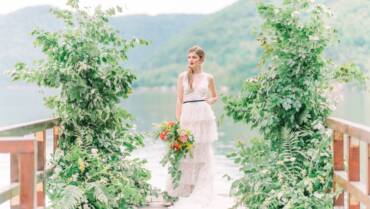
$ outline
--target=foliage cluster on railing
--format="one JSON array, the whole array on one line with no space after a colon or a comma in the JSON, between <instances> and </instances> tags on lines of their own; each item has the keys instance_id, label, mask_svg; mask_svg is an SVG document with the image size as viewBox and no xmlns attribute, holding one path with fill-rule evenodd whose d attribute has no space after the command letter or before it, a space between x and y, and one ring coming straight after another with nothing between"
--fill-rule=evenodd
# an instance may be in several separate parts
<instances>
[{"instance_id":1,"label":"foliage cluster on railing","mask_svg":"<svg viewBox=\"0 0 370 209\"><path fill-rule=\"evenodd\" d=\"M118 7L105 11L98 7L92 12L80 8L78 0L68 0L69 10L51 9L54 15L64 21L65 29L61 31L50 32L41 30L35 30L31 33L35 36L35 45L41 48L45 58L35 62L33 66L29 69L25 63L17 63L11 75L14 80L25 80L39 85L59 89L59 95L46 98L46 104L56 111L56 117L60 118L61 135L59 142L59 148L53 156L52 164L54 171L48 180L47 190L51 203L51 208L134 208L145 204L148 196L153 190L148 183L150 172L143 167L143 160L133 158L131 154L136 148L143 145L143 137L134 130L130 114L119 106L120 99L128 97L132 90L132 83L136 77L122 65L127 58L127 50L138 44L147 44L146 41L137 39L129 40L122 39L117 31L108 24L109 17L120 11Z\"/></svg>"},{"instance_id":2,"label":"foliage cluster on railing","mask_svg":"<svg viewBox=\"0 0 370 209\"><path fill-rule=\"evenodd\" d=\"M324 58L324 50L333 39L336 31L325 22L331 13L327 7L312 0L284 0L280 6L264 3L258 4L258 11L264 21L262 25L258 40L264 51L259 64L261 71L256 78L248 79L242 88L239 96L224 96L225 107L227 114L237 121L242 121L259 130L261 137L253 139L250 145L238 143L238 151L229 155L240 165L243 176L233 182L231 193L239 199L238 205L244 205L251 209L270 208L333 208L333 178L331 142L324 126L324 122L331 112L334 103L328 99L333 83L357 80L364 81L365 77L361 70L353 65L347 64L338 68L328 59Z\"/></svg>"}]
</instances>

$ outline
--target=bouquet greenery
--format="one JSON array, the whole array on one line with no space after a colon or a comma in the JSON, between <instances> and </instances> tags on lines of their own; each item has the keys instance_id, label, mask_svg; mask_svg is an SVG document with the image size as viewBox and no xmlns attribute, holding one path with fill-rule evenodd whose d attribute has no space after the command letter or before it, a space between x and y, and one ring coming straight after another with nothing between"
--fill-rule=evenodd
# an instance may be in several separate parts
<instances>
[{"instance_id":1,"label":"bouquet greenery","mask_svg":"<svg viewBox=\"0 0 370 209\"><path fill-rule=\"evenodd\" d=\"M190 131L190 130L181 129L178 121L174 122L175 121L168 121L159 124L159 129L155 132L155 136L167 144L167 152L161 160L161 164L164 166L169 163L168 169L168 173L171 175L174 188L178 186L181 176L180 163L181 159L185 158L189 154L192 158L192 150L194 146L194 137Z\"/></svg>"}]
</instances>

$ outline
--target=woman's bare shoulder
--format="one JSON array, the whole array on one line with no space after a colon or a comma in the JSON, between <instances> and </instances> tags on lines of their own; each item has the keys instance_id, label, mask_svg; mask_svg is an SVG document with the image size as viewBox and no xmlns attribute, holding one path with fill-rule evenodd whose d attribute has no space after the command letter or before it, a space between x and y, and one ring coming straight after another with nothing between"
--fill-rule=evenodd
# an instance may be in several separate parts
<instances>
[{"instance_id":1,"label":"woman's bare shoulder","mask_svg":"<svg viewBox=\"0 0 370 209\"><path fill-rule=\"evenodd\" d=\"M186 76L187 72L185 71L183 72L181 72L178 76L179 79L185 78L183 77Z\"/></svg>"},{"instance_id":2,"label":"woman's bare shoulder","mask_svg":"<svg viewBox=\"0 0 370 209\"><path fill-rule=\"evenodd\" d=\"M209 81L210 79L210 81L214 80L214 76L210 73L205 73L205 74Z\"/></svg>"}]
</instances>

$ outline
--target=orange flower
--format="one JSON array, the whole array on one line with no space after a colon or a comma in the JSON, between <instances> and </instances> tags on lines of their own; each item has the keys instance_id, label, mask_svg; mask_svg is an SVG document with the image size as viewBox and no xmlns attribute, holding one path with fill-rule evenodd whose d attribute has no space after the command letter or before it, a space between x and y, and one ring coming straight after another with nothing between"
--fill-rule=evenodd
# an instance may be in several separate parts
<instances>
[{"instance_id":1,"label":"orange flower","mask_svg":"<svg viewBox=\"0 0 370 209\"><path fill-rule=\"evenodd\" d=\"M167 125L169 126L167 127L172 127L176 124L175 123L174 121L169 121Z\"/></svg>"},{"instance_id":2,"label":"orange flower","mask_svg":"<svg viewBox=\"0 0 370 209\"><path fill-rule=\"evenodd\" d=\"M162 132L161 132L159 136L161 140L166 141L167 140L167 136L168 132L166 131Z\"/></svg>"},{"instance_id":3,"label":"orange flower","mask_svg":"<svg viewBox=\"0 0 370 209\"><path fill-rule=\"evenodd\" d=\"M181 144L175 142L175 143L172 144L171 147L173 150L177 151L181 149Z\"/></svg>"}]
</instances>

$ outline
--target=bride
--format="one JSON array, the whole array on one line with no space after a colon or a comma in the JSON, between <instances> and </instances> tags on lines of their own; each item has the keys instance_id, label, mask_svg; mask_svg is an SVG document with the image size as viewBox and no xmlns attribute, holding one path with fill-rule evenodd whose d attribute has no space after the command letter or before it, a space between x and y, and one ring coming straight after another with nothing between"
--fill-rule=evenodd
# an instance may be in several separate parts
<instances>
[{"instance_id":1,"label":"bride","mask_svg":"<svg viewBox=\"0 0 370 209\"><path fill-rule=\"evenodd\" d=\"M195 142L193 153L193 157L188 157L182 160L181 166L182 175L178 187L173 188L170 176L167 180L167 190L168 194L175 197L179 197L179 201L171 208L176 209L184 208L188 209L191 208L195 209L202 208L215 208L210 205L215 196L214 187L214 178L213 153L212 144L218 137L215 116L211 106L218 99L216 90L214 77L210 74L203 71L202 66L205 59L205 52L200 46L193 46L188 51L188 70L178 75L177 89L176 119L180 122L181 128L190 130L194 136Z\"/></svg>"}]
</instances>

